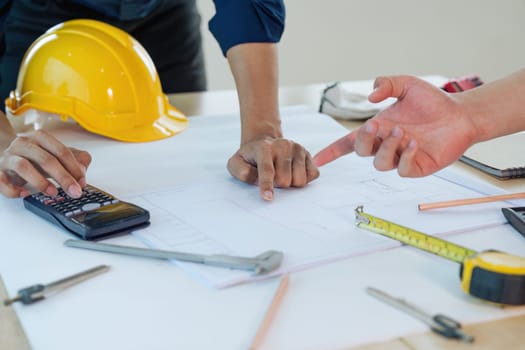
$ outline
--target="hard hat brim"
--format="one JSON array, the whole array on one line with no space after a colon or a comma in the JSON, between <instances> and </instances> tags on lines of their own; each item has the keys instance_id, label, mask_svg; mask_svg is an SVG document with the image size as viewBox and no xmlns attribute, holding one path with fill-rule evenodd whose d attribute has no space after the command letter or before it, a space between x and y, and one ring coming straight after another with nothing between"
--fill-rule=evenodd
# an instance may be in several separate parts
<instances>
[{"instance_id":1,"label":"hard hat brim","mask_svg":"<svg viewBox=\"0 0 525 350\"><path fill-rule=\"evenodd\" d=\"M157 119L151 124L134 125L129 128L116 128L109 125L102 129L95 124L86 123L91 119L80 117L88 115L92 112L89 107L71 98L59 98L56 96L43 96L39 94L32 93L28 93L17 99L13 92L10 97L5 100L6 109L12 116L19 116L30 109L40 110L49 113L56 114L61 117L70 117L88 131L114 139L127 142L146 142L160 140L177 134L183 131L188 125L188 119L184 114L170 104L166 96L164 94L162 110L164 110ZM68 105L69 107L64 109L71 111L68 116L63 113L64 108L55 109L51 106L63 106ZM49 103L42 103L45 101Z\"/></svg>"},{"instance_id":2,"label":"hard hat brim","mask_svg":"<svg viewBox=\"0 0 525 350\"><path fill-rule=\"evenodd\" d=\"M182 132L188 126L188 120L182 113L171 105L167 105L166 113L162 115L152 124L119 131L112 131L110 135L103 135L120 141L131 142L143 142L154 141L164 139ZM103 134L101 131L92 131L98 134ZM84 127L89 130L88 126L82 126Z\"/></svg>"}]
</instances>

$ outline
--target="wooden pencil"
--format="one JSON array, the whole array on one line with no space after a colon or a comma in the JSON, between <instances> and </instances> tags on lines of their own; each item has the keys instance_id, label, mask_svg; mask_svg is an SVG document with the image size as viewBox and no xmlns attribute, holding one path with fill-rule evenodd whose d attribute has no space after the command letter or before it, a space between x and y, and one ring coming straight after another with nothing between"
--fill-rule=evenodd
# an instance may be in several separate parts
<instances>
[{"instance_id":1,"label":"wooden pencil","mask_svg":"<svg viewBox=\"0 0 525 350\"><path fill-rule=\"evenodd\" d=\"M521 199L525 198L525 192L516 193L490 196L475 198L446 201L431 203L419 204L418 207L420 211L457 206L469 205L483 203L498 201L502 201L516 199Z\"/></svg>"},{"instance_id":2,"label":"wooden pencil","mask_svg":"<svg viewBox=\"0 0 525 350\"><path fill-rule=\"evenodd\" d=\"M277 289L260 325L249 347L250 350L254 350L258 349L262 343L265 336L273 320L287 289L289 282L289 274L285 274L282 278Z\"/></svg>"}]
</instances>

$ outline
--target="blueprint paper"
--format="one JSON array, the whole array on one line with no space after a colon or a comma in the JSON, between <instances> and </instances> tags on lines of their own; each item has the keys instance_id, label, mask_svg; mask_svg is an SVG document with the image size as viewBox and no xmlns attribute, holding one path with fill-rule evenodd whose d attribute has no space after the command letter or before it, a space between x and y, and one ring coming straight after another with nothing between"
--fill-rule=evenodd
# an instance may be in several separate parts
<instances>
[{"instance_id":1,"label":"blueprint paper","mask_svg":"<svg viewBox=\"0 0 525 350\"><path fill-rule=\"evenodd\" d=\"M471 298L461 290L458 264L412 248L398 248L380 251L397 243L367 231L355 229L353 219L354 205L363 204L367 212L434 234L448 234L447 239L475 250L495 249L519 255L525 251L524 238L508 225L499 225L501 202L418 213L415 206L422 201L456 199L499 193L468 178L453 177L457 185L431 177L423 179L401 179L393 172L381 173L374 170L370 160L348 155L320 169L322 176L304 189L277 190L273 203L262 202L257 188L232 179L225 167L227 159L238 147L238 115L219 117L190 117L190 127L179 135L159 142L136 144L117 142L70 127L52 132L67 144L88 150L94 157L88 172L88 182L125 199L136 199L152 210L152 234L143 233L146 238L161 237L155 243L179 247L180 233L187 230L186 243L195 237L195 230L211 239L203 252L222 250L242 255L254 255L277 242L280 249L290 242L270 233L271 242L249 241L263 235L262 228L274 225L276 220L290 220L286 227L297 228L284 236L294 238L293 249L286 249L283 269L304 269L292 275L289 288L262 349L341 349L426 331L427 325L370 297L365 291L365 286L374 286L411 301L433 313L445 313L465 324L496 319L525 313L524 307L500 308ZM33 348L41 350L70 349L246 349L277 286L272 280L243 284L221 289L209 288L195 279L210 285L227 286L236 281L252 281L247 274L231 275L228 270L187 264L181 269L165 261L68 248L62 243L72 236L24 209L20 199L0 198L0 271L9 295L15 295L20 288L38 282L50 282L103 263L112 266L110 272L89 280L33 305L13 305ZM282 110L284 134L304 145L312 154L348 131L328 117L302 108ZM115 244L145 246L134 235L109 240ZM229 211L237 203L244 203L239 213L247 213L248 217L232 220ZM213 200L228 203L228 208L213 207ZM358 253L366 243L371 243L372 252ZM184 231L167 223L181 221ZM305 226L328 219L318 228ZM324 242L312 249L312 241ZM296 266L287 263L293 255ZM265 218L276 213L269 224ZM343 244L335 248L333 243L339 240ZM485 227L479 231L467 227ZM326 264L338 258L338 263Z\"/></svg>"},{"instance_id":2,"label":"blueprint paper","mask_svg":"<svg viewBox=\"0 0 525 350\"><path fill-rule=\"evenodd\" d=\"M284 260L280 269L267 276L252 276L249 272L185 263L177 264L207 285L219 288L287 272L297 271L342 259L401 246L398 242L355 227L354 209L362 204L367 212L409 227L432 234L444 235L463 232L467 230L504 224L505 220L499 210L500 203L493 203L478 207L466 207L445 211L418 212L417 205L421 203L480 196L477 192L434 176L416 179L400 178L395 171L379 172L374 169L370 158L347 155L322 168L320 178L301 189L276 189L275 198L271 203L260 200L258 187L245 184L220 171L225 164L210 162L207 177L200 168L199 180L179 186L140 194L125 198L150 210L152 217L152 225L133 234L141 241L152 248L204 254L224 254L246 256L254 256L268 250L278 250L284 252ZM311 143L313 152L347 131L323 115L308 111L292 109L290 113L283 116L283 127L293 133L301 144ZM199 130L214 129L213 124L224 125L220 118L232 118L226 117L200 117L203 128ZM218 136L212 133L201 137L212 139ZM214 152L221 146L216 144Z\"/></svg>"},{"instance_id":3,"label":"blueprint paper","mask_svg":"<svg viewBox=\"0 0 525 350\"><path fill-rule=\"evenodd\" d=\"M231 177L226 168L226 160L237 150L239 130L238 115L190 117L190 126L183 133L158 142L135 144L118 142L68 127L56 130L54 134L66 144L89 151L94 156L88 175L88 182L121 198L145 207L151 212L151 224L148 228L135 232L136 244L161 249L208 254L218 253L245 256L254 256L270 249L283 251L284 258L281 268L270 275L255 277L248 272L186 263L177 264L206 285L221 288L282 273L307 269L331 262L400 246L398 242L355 227L354 209L363 204L366 212L430 234L448 235L478 228L504 224L505 220L500 211L501 202L423 212L418 212L416 204L429 202L479 196L478 189L455 179L456 184L436 176L414 179L400 178L395 171L379 172L373 168L372 159L349 154L321 168L321 176L304 188L276 189L274 201L263 201L256 186L245 184ZM348 133L346 129L329 117L304 107L293 107L282 110L283 131L287 137L303 145L313 154L334 140ZM17 217L21 220L32 219L26 223L41 232L43 240L52 237L66 237L60 230L25 211L20 205L7 204L1 215L6 223ZM129 245L128 238L121 243L116 238L112 243Z\"/></svg>"}]
</instances>

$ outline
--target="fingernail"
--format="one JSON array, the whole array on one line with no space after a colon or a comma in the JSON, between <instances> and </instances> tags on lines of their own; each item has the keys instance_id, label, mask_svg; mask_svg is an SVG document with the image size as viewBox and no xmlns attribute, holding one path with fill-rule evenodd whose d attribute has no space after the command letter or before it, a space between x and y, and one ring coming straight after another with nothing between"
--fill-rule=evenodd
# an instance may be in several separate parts
<instances>
[{"instance_id":1,"label":"fingernail","mask_svg":"<svg viewBox=\"0 0 525 350\"><path fill-rule=\"evenodd\" d=\"M79 184L82 188L86 186L87 184L86 178L84 177L79 180L78 181Z\"/></svg>"},{"instance_id":2,"label":"fingernail","mask_svg":"<svg viewBox=\"0 0 525 350\"><path fill-rule=\"evenodd\" d=\"M401 128L400 128L396 126L396 127L393 128L392 132L392 136L394 137L398 137L402 135L402 131Z\"/></svg>"},{"instance_id":3,"label":"fingernail","mask_svg":"<svg viewBox=\"0 0 525 350\"><path fill-rule=\"evenodd\" d=\"M68 193L71 197L76 198L80 197L82 195L82 191L79 185L73 184L74 185L70 185L68 189Z\"/></svg>"},{"instance_id":4,"label":"fingernail","mask_svg":"<svg viewBox=\"0 0 525 350\"><path fill-rule=\"evenodd\" d=\"M50 196L55 196L59 193L58 192L55 186L51 185L50 185L46 188L45 193L48 194Z\"/></svg>"},{"instance_id":5,"label":"fingernail","mask_svg":"<svg viewBox=\"0 0 525 350\"><path fill-rule=\"evenodd\" d=\"M366 123L365 126L365 131L368 133L372 133L376 131L373 129L375 129L374 125L370 123Z\"/></svg>"},{"instance_id":6,"label":"fingernail","mask_svg":"<svg viewBox=\"0 0 525 350\"><path fill-rule=\"evenodd\" d=\"M373 87L374 91L378 89L380 85L380 83L382 79L383 78L379 77L375 79L373 85Z\"/></svg>"},{"instance_id":7,"label":"fingernail","mask_svg":"<svg viewBox=\"0 0 525 350\"><path fill-rule=\"evenodd\" d=\"M264 191L263 195L263 199L269 201L273 199L273 192L271 191Z\"/></svg>"}]
</instances>

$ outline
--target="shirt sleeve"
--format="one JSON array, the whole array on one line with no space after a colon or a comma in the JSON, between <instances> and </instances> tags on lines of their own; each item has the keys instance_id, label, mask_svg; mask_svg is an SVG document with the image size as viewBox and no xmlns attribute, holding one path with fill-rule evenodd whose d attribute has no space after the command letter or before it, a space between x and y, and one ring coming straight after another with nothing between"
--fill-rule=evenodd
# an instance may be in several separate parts
<instances>
[{"instance_id":1,"label":"shirt sleeve","mask_svg":"<svg viewBox=\"0 0 525 350\"><path fill-rule=\"evenodd\" d=\"M214 0L216 9L216 13L213 18L209 21L209 28L220 46L224 56L226 56L226 52L232 47L239 44L253 42L268 42L272 43L279 42L284 30L285 18L285 8L283 0Z\"/></svg>"}]
</instances>

